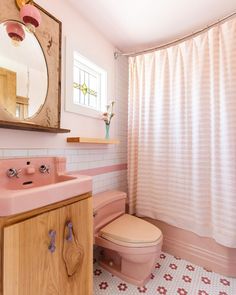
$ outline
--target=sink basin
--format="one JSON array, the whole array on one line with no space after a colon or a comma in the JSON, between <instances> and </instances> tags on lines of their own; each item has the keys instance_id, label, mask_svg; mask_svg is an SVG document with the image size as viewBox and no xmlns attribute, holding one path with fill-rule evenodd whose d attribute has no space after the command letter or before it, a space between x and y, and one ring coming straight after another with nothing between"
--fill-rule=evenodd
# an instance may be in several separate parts
<instances>
[{"instance_id":1,"label":"sink basin","mask_svg":"<svg viewBox=\"0 0 236 295\"><path fill-rule=\"evenodd\" d=\"M19 179L15 179L15 181L9 181L6 186L6 189L9 190L23 190L27 189L32 188L42 187L46 185L55 184L66 181L74 180L78 178L76 176L66 175L54 175L54 177L48 177L48 175L45 175L45 178L41 177L42 179L34 177L27 177L26 176L27 180L18 178Z\"/></svg>"},{"instance_id":2,"label":"sink basin","mask_svg":"<svg viewBox=\"0 0 236 295\"><path fill-rule=\"evenodd\" d=\"M90 176L80 175L68 175L65 170L66 163L66 159L62 157L42 157L38 158L32 158L8 159L0 160L0 216L7 216L21 213L48 205L54 203L58 202L86 193L92 191L92 179ZM14 169L19 175L10 177L7 175L9 169ZM39 170L42 165L48 168L43 172Z\"/></svg>"}]
</instances>

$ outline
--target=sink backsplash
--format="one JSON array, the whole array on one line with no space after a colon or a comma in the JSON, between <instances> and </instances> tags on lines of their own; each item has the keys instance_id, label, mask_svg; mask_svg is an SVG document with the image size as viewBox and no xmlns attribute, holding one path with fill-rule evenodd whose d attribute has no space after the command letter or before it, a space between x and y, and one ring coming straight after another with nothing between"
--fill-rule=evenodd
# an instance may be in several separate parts
<instances>
[{"instance_id":1,"label":"sink backsplash","mask_svg":"<svg viewBox=\"0 0 236 295\"><path fill-rule=\"evenodd\" d=\"M28 157L26 158L22 158L2 159L0 162L0 186L10 190L23 189L34 187L60 182L59 176L66 171L66 157Z\"/></svg>"},{"instance_id":2,"label":"sink backsplash","mask_svg":"<svg viewBox=\"0 0 236 295\"><path fill-rule=\"evenodd\" d=\"M52 148L50 149L45 148L39 149L0 149L0 160L8 158L33 158L37 157L41 158L48 157L66 157L66 171L72 172L77 171L85 172L89 171L93 171L93 192L96 193L111 189L116 189L124 191L127 191L127 169L126 165L127 161L126 146L126 141L121 140L121 144L115 147L101 148L82 147L59 149Z\"/></svg>"}]
</instances>

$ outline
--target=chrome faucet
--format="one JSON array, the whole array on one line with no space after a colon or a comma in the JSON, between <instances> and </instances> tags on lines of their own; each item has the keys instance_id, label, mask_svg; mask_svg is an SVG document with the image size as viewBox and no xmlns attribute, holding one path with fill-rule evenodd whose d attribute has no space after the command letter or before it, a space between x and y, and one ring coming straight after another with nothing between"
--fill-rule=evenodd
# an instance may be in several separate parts
<instances>
[{"instance_id":1,"label":"chrome faucet","mask_svg":"<svg viewBox=\"0 0 236 295\"><path fill-rule=\"evenodd\" d=\"M7 170L6 173L9 178L10 178L14 177L19 178L19 175L21 171L21 169L11 168Z\"/></svg>"},{"instance_id":2,"label":"chrome faucet","mask_svg":"<svg viewBox=\"0 0 236 295\"><path fill-rule=\"evenodd\" d=\"M39 167L39 172L42 173L49 173L50 171L50 167L44 164Z\"/></svg>"}]
</instances>

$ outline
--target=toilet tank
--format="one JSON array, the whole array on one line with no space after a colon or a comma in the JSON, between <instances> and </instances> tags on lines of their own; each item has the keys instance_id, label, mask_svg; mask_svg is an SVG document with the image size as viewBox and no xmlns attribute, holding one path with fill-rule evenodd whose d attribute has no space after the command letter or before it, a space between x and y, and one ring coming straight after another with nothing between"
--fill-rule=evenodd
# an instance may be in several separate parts
<instances>
[{"instance_id":1,"label":"toilet tank","mask_svg":"<svg viewBox=\"0 0 236 295\"><path fill-rule=\"evenodd\" d=\"M125 205L127 196L125 192L119 191L106 191L101 193L95 194L93 196L93 202L94 230L94 234L98 233L99 230L107 224L125 213Z\"/></svg>"}]
</instances>

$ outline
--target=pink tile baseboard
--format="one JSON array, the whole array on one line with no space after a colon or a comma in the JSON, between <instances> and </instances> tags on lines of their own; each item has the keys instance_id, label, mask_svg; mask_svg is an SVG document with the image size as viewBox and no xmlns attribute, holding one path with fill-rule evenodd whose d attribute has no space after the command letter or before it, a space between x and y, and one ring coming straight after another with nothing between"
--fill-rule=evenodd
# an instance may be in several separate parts
<instances>
[{"instance_id":1,"label":"pink tile baseboard","mask_svg":"<svg viewBox=\"0 0 236 295\"><path fill-rule=\"evenodd\" d=\"M184 230L167 224L158 220L154 220L149 218L143 218L152 223L162 230L164 238L163 251L176 256L180 257L214 272L231 277L236 277L236 248L228 248L217 243L212 239L204 237L201 237L189 231Z\"/></svg>"},{"instance_id":2,"label":"pink tile baseboard","mask_svg":"<svg viewBox=\"0 0 236 295\"><path fill-rule=\"evenodd\" d=\"M119 164L115 165L107 166L95 168L83 170L81 170L75 173L86 175L91 176L93 176L108 173L123 170L127 170L127 164ZM74 175L75 172L73 172Z\"/></svg>"}]
</instances>

